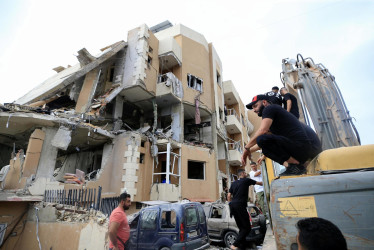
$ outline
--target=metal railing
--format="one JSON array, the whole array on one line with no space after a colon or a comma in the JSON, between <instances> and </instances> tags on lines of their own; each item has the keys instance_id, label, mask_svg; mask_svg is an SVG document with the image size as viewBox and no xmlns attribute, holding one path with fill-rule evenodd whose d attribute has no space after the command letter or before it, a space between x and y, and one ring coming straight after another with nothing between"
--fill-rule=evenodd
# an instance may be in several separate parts
<instances>
[{"instance_id":1,"label":"metal railing","mask_svg":"<svg viewBox=\"0 0 374 250\"><path fill-rule=\"evenodd\" d=\"M228 143L229 147L229 150L236 150L240 152L241 153L243 153L243 150L241 145L241 141L233 141L235 142Z\"/></svg>"},{"instance_id":2,"label":"metal railing","mask_svg":"<svg viewBox=\"0 0 374 250\"><path fill-rule=\"evenodd\" d=\"M229 115L233 115L238 119L236 120L240 121L240 119L238 115L239 114L237 114L235 109L228 109L227 112L228 117Z\"/></svg>"},{"instance_id":3,"label":"metal railing","mask_svg":"<svg viewBox=\"0 0 374 250\"><path fill-rule=\"evenodd\" d=\"M100 185L98 189L94 188L90 189L78 188L80 189L58 190L46 190L44 196L44 201L47 202L75 206L79 209L88 210L92 209L103 213L109 216L114 209L118 206L119 202L119 196L115 197L101 198L102 188Z\"/></svg>"}]
</instances>

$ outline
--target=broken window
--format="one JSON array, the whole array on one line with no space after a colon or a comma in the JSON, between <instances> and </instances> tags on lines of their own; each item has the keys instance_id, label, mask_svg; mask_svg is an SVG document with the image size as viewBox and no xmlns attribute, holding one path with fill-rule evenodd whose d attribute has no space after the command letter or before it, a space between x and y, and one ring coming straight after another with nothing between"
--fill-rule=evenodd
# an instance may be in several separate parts
<instances>
[{"instance_id":1,"label":"broken window","mask_svg":"<svg viewBox=\"0 0 374 250\"><path fill-rule=\"evenodd\" d=\"M140 164L144 164L145 154L141 153L140 154L140 158L139 162Z\"/></svg>"},{"instance_id":2,"label":"broken window","mask_svg":"<svg viewBox=\"0 0 374 250\"><path fill-rule=\"evenodd\" d=\"M147 210L143 212L142 217L140 228L148 230L146 229L152 230L156 229L156 222L158 211L159 210Z\"/></svg>"},{"instance_id":3,"label":"broken window","mask_svg":"<svg viewBox=\"0 0 374 250\"><path fill-rule=\"evenodd\" d=\"M193 161L188 161L188 179L192 179L203 180L205 179L205 162Z\"/></svg>"},{"instance_id":4,"label":"broken window","mask_svg":"<svg viewBox=\"0 0 374 250\"><path fill-rule=\"evenodd\" d=\"M108 79L109 82L113 82L114 76L114 72L115 68L114 65L110 67L108 71L108 78L109 80Z\"/></svg>"},{"instance_id":5,"label":"broken window","mask_svg":"<svg viewBox=\"0 0 374 250\"><path fill-rule=\"evenodd\" d=\"M148 56L147 62L148 68L150 68L152 63L152 57L150 56Z\"/></svg>"},{"instance_id":6,"label":"broken window","mask_svg":"<svg viewBox=\"0 0 374 250\"><path fill-rule=\"evenodd\" d=\"M196 225L198 220L198 217L196 209L193 207L191 207L186 209L186 214L187 226L189 226Z\"/></svg>"},{"instance_id":7,"label":"broken window","mask_svg":"<svg viewBox=\"0 0 374 250\"><path fill-rule=\"evenodd\" d=\"M176 212L173 210L169 211L162 211L161 218L161 228L164 229L172 229L176 227Z\"/></svg>"},{"instance_id":8,"label":"broken window","mask_svg":"<svg viewBox=\"0 0 374 250\"><path fill-rule=\"evenodd\" d=\"M202 87L203 81L202 79L197 77L190 74L187 74L187 77L188 87L192 88L198 91L202 92Z\"/></svg>"},{"instance_id":9,"label":"broken window","mask_svg":"<svg viewBox=\"0 0 374 250\"><path fill-rule=\"evenodd\" d=\"M222 207L214 207L216 206L212 207L211 216L209 217L214 218L222 218L222 215L223 211Z\"/></svg>"},{"instance_id":10,"label":"broken window","mask_svg":"<svg viewBox=\"0 0 374 250\"><path fill-rule=\"evenodd\" d=\"M217 83L220 87L221 85L221 77L218 71L216 71L216 77Z\"/></svg>"},{"instance_id":11,"label":"broken window","mask_svg":"<svg viewBox=\"0 0 374 250\"><path fill-rule=\"evenodd\" d=\"M149 53L153 53L153 49L150 45L149 48Z\"/></svg>"}]
</instances>

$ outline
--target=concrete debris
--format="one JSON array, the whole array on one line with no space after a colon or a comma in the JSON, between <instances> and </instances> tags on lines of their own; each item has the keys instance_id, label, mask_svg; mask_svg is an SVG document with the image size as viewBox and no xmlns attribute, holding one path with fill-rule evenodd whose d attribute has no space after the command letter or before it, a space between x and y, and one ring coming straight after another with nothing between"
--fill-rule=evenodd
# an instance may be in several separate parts
<instances>
[{"instance_id":1,"label":"concrete debris","mask_svg":"<svg viewBox=\"0 0 374 250\"><path fill-rule=\"evenodd\" d=\"M52 140L51 142L52 146L56 147L60 149L65 150L67 149L71 141L71 130L63 126L60 126L60 127L56 134Z\"/></svg>"}]
</instances>

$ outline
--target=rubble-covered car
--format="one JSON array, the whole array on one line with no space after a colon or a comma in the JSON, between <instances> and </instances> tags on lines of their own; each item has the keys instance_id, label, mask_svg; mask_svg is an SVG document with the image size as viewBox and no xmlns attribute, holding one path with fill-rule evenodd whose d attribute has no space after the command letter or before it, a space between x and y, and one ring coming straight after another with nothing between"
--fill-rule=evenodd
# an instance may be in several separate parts
<instances>
[{"instance_id":1,"label":"rubble-covered car","mask_svg":"<svg viewBox=\"0 0 374 250\"><path fill-rule=\"evenodd\" d=\"M222 240L229 249L234 242L238 236L239 230L235 221L234 217L230 217L230 212L229 205L225 203L206 203L203 207L207 218L208 224L208 233L211 241L222 242ZM253 204L249 204L247 208L249 215L250 215L251 231L247 236L246 239L249 242L261 243L263 241L266 231L266 222L265 217L260 210L260 209Z\"/></svg>"},{"instance_id":2,"label":"rubble-covered car","mask_svg":"<svg viewBox=\"0 0 374 250\"><path fill-rule=\"evenodd\" d=\"M159 249L163 250L174 249L205 249L209 248L209 239L206 218L202 205L196 202L189 202L187 203L175 203L152 206L144 208L139 212L129 218L130 230L129 249Z\"/></svg>"}]
</instances>

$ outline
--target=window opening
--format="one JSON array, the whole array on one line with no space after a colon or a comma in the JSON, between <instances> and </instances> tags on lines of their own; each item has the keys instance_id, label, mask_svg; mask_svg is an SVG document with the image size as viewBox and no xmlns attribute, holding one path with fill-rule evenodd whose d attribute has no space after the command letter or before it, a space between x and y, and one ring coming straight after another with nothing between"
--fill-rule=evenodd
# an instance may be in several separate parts
<instances>
[{"instance_id":1,"label":"window opening","mask_svg":"<svg viewBox=\"0 0 374 250\"><path fill-rule=\"evenodd\" d=\"M173 210L169 211L162 211L161 220L161 228L166 229L174 229L176 226L176 212Z\"/></svg>"},{"instance_id":2,"label":"window opening","mask_svg":"<svg viewBox=\"0 0 374 250\"><path fill-rule=\"evenodd\" d=\"M154 162L153 169L153 182L158 182L158 176L161 176L161 182L169 184L170 183L170 177L173 176L178 180L178 185L180 185L180 175L181 169L180 154L178 154L172 151L171 144L167 143L166 151L159 151L158 153L158 157L159 157L164 154L166 155L166 161L162 161L161 164L161 173L157 168L156 161L152 161Z\"/></svg>"},{"instance_id":3,"label":"window opening","mask_svg":"<svg viewBox=\"0 0 374 250\"><path fill-rule=\"evenodd\" d=\"M149 53L152 53L153 51L153 49L150 45L149 47Z\"/></svg>"},{"instance_id":4,"label":"window opening","mask_svg":"<svg viewBox=\"0 0 374 250\"><path fill-rule=\"evenodd\" d=\"M147 63L149 69L152 63L152 57L148 56Z\"/></svg>"},{"instance_id":5,"label":"window opening","mask_svg":"<svg viewBox=\"0 0 374 250\"><path fill-rule=\"evenodd\" d=\"M203 79L202 81L202 79L197 77L190 74L187 74L187 77L188 87L192 88L198 91L202 92Z\"/></svg>"},{"instance_id":6,"label":"window opening","mask_svg":"<svg viewBox=\"0 0 374 250\"><path fill-rule=\"evenodd\" d=\"M192 179L203 180L205 179L205 162L192 161L188 161L188 179Z\"/></svg>"},{"instance_id":7,"label":"window opening","mask_svg":"<svg viewBox=\"0 0 374 250\"><path fill-rule=\"evenodd\" d=\"M218 71L216 71L216 75L217 79L216 77L217 83L220 87L221 85L221 77Z\"/></svg>"},{"instance_id":8,"label":"window opening","mask_svg":"<svg viewBox=\"0 0 374 250\"><path fill-rule=\"evenodd\" d=\"M136 202L136 209L142 209L142 203L140 202Z\"/></svg>"},{"instance_id":9,"label":"window opening","mask_svg":"<svg viewBox=\"0 0 374 250\"><path fill-rule=\"evenodd\" d=\"M145 154L141 153L140 154L140 158L139 162L140 164L144 164L145 156Z\"/></svg>"},{"instance_id":10,"label":"window opening","mask_svg":"<svg viewBox=\"0 0 374 250\"><path fill-rule=\"evenodd\" d=\"M212 207L211 218L222 218L222 215L223 209L219 207Z\"/></svg>"}]
</instances>

